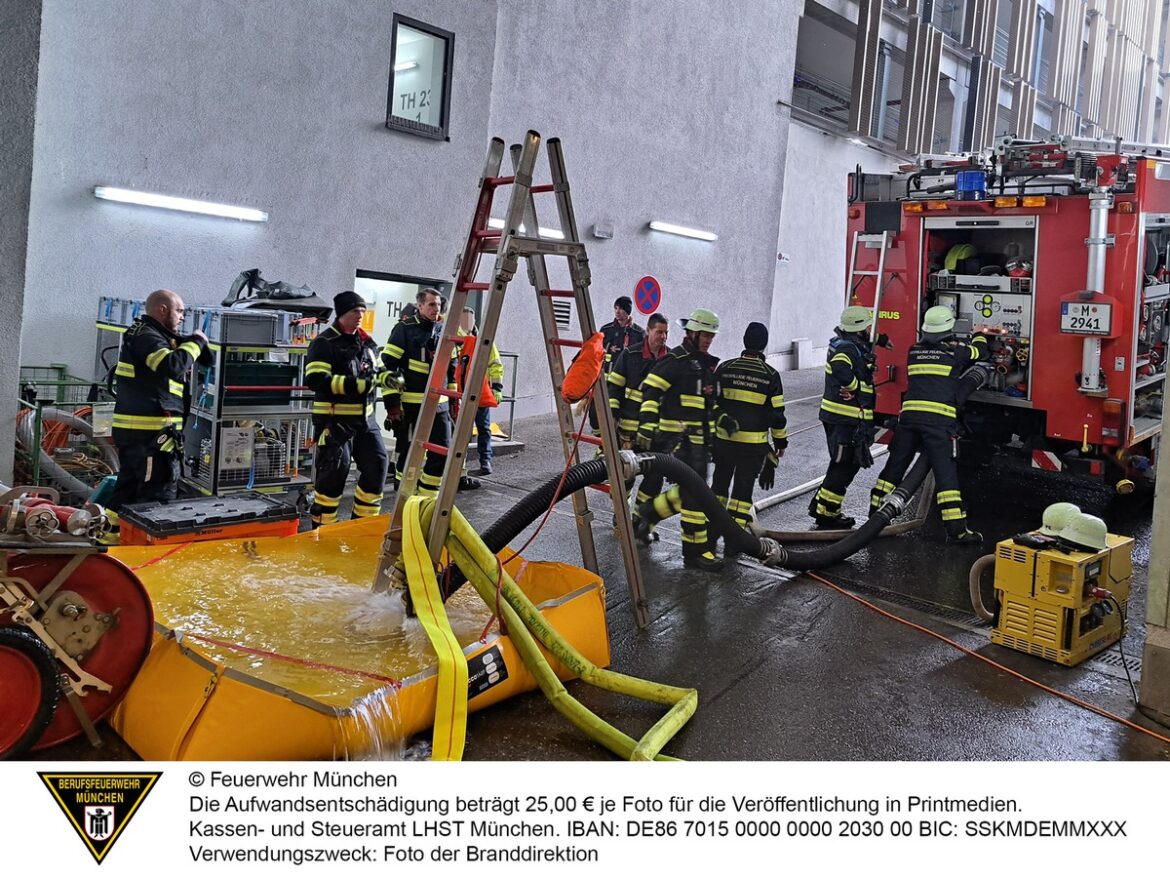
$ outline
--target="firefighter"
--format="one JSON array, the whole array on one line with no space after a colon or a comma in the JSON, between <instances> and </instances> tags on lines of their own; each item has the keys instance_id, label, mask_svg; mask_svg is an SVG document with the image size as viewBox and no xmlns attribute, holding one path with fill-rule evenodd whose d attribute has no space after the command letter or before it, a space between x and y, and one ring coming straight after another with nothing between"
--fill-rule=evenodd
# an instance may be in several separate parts
<instances>
[{"instance_id":1,"label":"firefighter","mask_svg":"<svg viewBox=\"0 0 1170 878\"><path fill-rule=\"evenodd\" d=\"M846 492L859 469L873 465L869 449L874 435L872 422L874 398L873 379L874 360L873 347L867 332L873 321L872 309L860 306L848 306L842 312L835 337L830 341L827 354L825 387L818 417L824 426L830 460L823 482L810 503L809 512L818 527L844 529L853 527L855 520L841 511Z\"/></svg>"},{"instance_id":2,"label":"firefighter","mask_svg":"<svg viewBox=\"0 0 1170 878\"><path fill-rule=\"evenodd\" d=\"M925 312L921 340L910 348L907 367L908 382L888 461L871 492L871 509L876 509L901 481L917 452L921 451L929 461L936 483L936 498L949 542L964 544L982 544L982 534L967 529L957 469L958 421L957 391L961 376L968 366L988 356L987 337L977 333L970 343L960 341L952 334L956 320L949 306L934 306Z\"/></svg>"},{"instance_id":3,"label":"firefighter","mask_svg":"<svg viewBox=\"0 0 1170 878\"><path fill-rule=\"evenodd\" d=\"M645 339L645 331L632 321L632 300L627 296L620 296L614 302L614 320L601 327L605 352L604 371L607 375L611 370L618 356L626 349L641 347ZM596 410L592 402L590 402L589 421L592 431L596 433L598 426Z\"/></svg>"},{"instance_id":4,"label":"firefighter","mask_svg":"<svg viewBox=\"0 0 1170 878\"><path fill-rule=\"evenodd\" d=\"M648 318L646 338L638 348L627 348L618 354L608 374L607 381L611 411L617 426L619 442L622 449L633 449L639 424L640 407L643 400L641 385L652 366L668 354L667 342L669 330L668 320L660 313L654 313ZM634 508L654 499L663 489L663 478L656 474L643 477L635 498ZM657 534L651 531L646 535L650 539L657 539ZM652 450L669 452L671 449L657 448Z\"/></svg>"},{"instance_id":5,"label":"firefighter","mask_svg":"<svg viewBox=\"0 0 1170 878\"><path fill-rule=\"evenodd\" d=\"M125 332L115 373L117 377L117 390L113 421L113 438L119 454L120 467L109 505L115 512L130 503L172 500L176 497L181 465L181 432L190 407L189 374L194 363L210 364L211 356L206 336L198 330L186 337L178 334L185 310L183 300L171 290L159 289L146 298L145 311Z\"/></svg>"},{"instance_id":6,"label":"firefighter","mask_svg":"<svg viewBox=\"0 0 1170 878\"><path fill-rule=\"evenodd\" d=\"M352 458L359 468L352 513L355 519L379 514L388 467L388 455L374 416L374 406L377 390L385 385L388 376L378 371L378 348L375 341L359 326L367 304L355 291L345 291L334 297L334 322L311 342L306 355L305 382L314 393L312 416L316 447L314 470L315 495L310 511L313 527L336 522Z\"/></svg>"},{"instance_id":7,"label":"firefighter","mask_svg":"<svg viewBox=\"0 0 1170 878\"><path fill-rule=\"evenodd\" d=\"M699 308L681 322L685 332L684 342L653 365L643 381L636 447L640 450L671 450L706 481L710 449L714 433L715 375L718 359L707 352L719 326L719 318L712 310ZM724 562L715 555L707 530L707 521L696 497L676 486L638 507L634 522L635 536L647 543L653 525L674 514L681 513L684 566L710 571L722 569Z\"/></svg>"},{"instance_id":8,"label":"firefighter","mask_svg":"<svg viewBox=\"0 0 1170 878\"><path fill-rule=\"evenodd\" d=\"M385 428L396 434L396 483L402 480L413 432L425 399L430 370L441 340L442 326L440 322L441 294L436 290L428 288L419 291L416 297L417 314L395 325L381 353L382 364L390 375L401 377L401 389L390 386L383 399L386 410ZM428 450L418 485L418 493L429 496L437 495L445 462L444 456ZM429 437L431 443L446 448L450 444L451 416L447 399L440 397ZM456 361L453 357L446 367L446 388L456 390L455 375ZM479 487L478 481L464 475L460 482L460 488Z\"/></svg>"},{"instance_id":9,"label":"firefighter","mask_svg":"<svg viewBox=\"0 0 1170 878\"><path fill-rule=\"evenodd\" d=\"M714 464L711 488L738 524L745 528L751 523L753 488L758 477L763 489L770 489L774 482L775 469L788 444L782 380L778 371L766 363L764 354L768 341L768 328L759 322L749 323L743 338L744 350L738 358L721 362L716 373L718 391L716 425L713 454Z\"/></svg>"}]
</instances>

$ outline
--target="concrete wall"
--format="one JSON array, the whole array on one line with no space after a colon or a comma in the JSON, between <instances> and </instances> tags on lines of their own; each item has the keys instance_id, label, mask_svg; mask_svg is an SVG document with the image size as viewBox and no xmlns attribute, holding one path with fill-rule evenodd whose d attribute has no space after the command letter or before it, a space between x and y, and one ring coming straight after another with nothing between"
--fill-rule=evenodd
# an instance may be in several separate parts
<instances>
[{"instance_id":1,"label":"concrete wall","mask_svg":"<svg viewBox=\"0 0 1170 878\"><path fill-rule=\"evenodd\" d=\"M12 483L13 450L19 370L21 360L20 327L24 312L24 293L30 194L34 162L34 131L41 16L41 0L27 0L21 3L4 3L0 8L0 70L4 71L0 83L0 216L0 325L3 329L3 341L0 345L0 455L0 481Z\"/></svg>"},{"instance_id":2,"label":"concrete wall","mask_svg":"<svg viewBox=\"0 0 1170 878\"><path fill-rule=\"evenodd\" d=\"M566 0L501 0L490 123L492 133L514 143L530 128L562 139L577 219L589 249L594 309L600 324L611 319L614 298L631 294L642 275L654 275L663 287L663 309L672 320L701 305L718 311L724 327L712 350L721 357L738 354L745 325L769 314L775 267L774 245L779 224L787 121L776 101L790 98L799 0L765 4L742 0L722 4L717 14L702 0L573 3ZM549 409L547 378L532 295L524 278L506 303L499 347L519 351L527 368L518 387L522 415ZM710 243L648 231L652 218L714 231L720 240ZM613 224L613 240L593 239L587 232L599 221ZM541 214L542 225L555 225L551 200ZM682 339L676 322L671 338ZM546 164L537 178L547 180Z\"/></svg>"},{"instance_id":3,"label":"concrete wall","mask_svg":"<svg viewBox=\"0 0 1170 878\"><path fill-rule=\"evenodd\" d=\"M458 239L464 234L487 137L496 16L496 3L447 0L324 0L319 2L192 0L172 2L45 0L22 360L27 363L62 361L84 376L92 372L98 295L138 297L165 285L197 304L218 304L240 270L259 266L268 279L310 285L326 299L353 285L356 268L442 278L449 275ZM392 17L395 11L456 33L450 142L434 141L384 128ZM257 207L270 212L270 222L261 225L99 201L91 195L94 184L107 184Z\"/></svg>"},{"instance_id":4,"label":"concrete wall","mask_svg":"<svg viewBox=\"0 0 1170 878\"><path fill-rule=\"evenodd\" d=\"M849 243L846 232L847 176L860 163L867 173L882 173L894 168L896 161L872 149L856 145L843 138L827 134L794 120L788 133L784 200L775 259L777 267L771 305L771 350L780 352L790 348L794 338L810 338L816 362L820 362L844 304ZM778 368L793 368L792 355L784 354L773 360Z\"/></svg>"}]
</instances>

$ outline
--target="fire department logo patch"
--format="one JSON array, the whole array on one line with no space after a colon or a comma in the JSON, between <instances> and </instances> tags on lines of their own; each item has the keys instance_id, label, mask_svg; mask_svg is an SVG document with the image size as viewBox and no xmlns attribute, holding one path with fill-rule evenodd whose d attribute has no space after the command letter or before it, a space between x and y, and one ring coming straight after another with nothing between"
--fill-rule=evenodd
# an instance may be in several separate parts
<instances>
[{"instance_id":1,"label":"fire department logo patch","mask_svg":"<svg viewBox=\"0 0 1170 878\"><path fill-rule=\"evenodd\" d=\"M111 773L37 772L40 777L96 861L101 863L160 776L161 772Z\"/></svg>"}]
</instances>

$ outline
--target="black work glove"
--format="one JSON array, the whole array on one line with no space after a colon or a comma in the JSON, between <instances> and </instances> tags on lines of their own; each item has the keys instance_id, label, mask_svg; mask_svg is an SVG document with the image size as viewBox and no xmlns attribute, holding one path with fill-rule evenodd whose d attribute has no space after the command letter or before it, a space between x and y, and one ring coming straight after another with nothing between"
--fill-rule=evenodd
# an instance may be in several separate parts
<instances>
[{"instance_id":1,"label":"black work glove","mask_svg":"<svg viewBox=\"0 0 1170 878\"><path fill-rule=\"evenodd\" d=\"M385 421L383 426L388 431L395 432L401 424L403 415L402 410L399 406L393 406L387 408Z\"/></svg>"},{"instance_id":2,"label":"black work glove","mask_svg":"<svg viewBox=\"0 0 1170 878\"><path fill-rule=\"evenodd\" d=\"M729 436L739 431L739 425L737 420L729 414L723 413L716 418L716 429L722 432Z\"/></svg>"},{"instance_id":3,"label":"black work glove","mask_svg":"<svg viewBox=\"0 0 1170 878\"><path fill-rule=\"evenodd\" d=\"M502 382L492 382L490 386L494 394L498 396L504 392L504 386Z\"/></svg>"},{"instance_id":4,"label":"black work glove","mask_svg":"<svg viewBox=\"0 0 1170 878\"><path fill-rule=\"evenodd\" d=\"M888 349L893 349L894 345L886 333L880 333L875 341L876 346Z\"/></svg>"},{"instance_id":5,"label":"black work glove","mask_svg":"<svg viewBox=\"0 0 1170 878\"><path fill-rule=\"evenodd\" d=\"M778 456L773 451L768 454L758 480L759 487L764 490L769 490L773 488L775 480L775 473L779 460Z\"/></svg>"}]
</instances>

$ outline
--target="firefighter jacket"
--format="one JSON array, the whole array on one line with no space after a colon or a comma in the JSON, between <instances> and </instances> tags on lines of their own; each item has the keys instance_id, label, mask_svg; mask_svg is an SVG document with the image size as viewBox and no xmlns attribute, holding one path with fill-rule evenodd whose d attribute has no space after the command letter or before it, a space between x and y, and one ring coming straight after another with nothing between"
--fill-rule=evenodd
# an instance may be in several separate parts
<instances>
[{"instance_id":1,"label":"firefighter jacket","mask_svg":"<svg viewBox=\"0 0 1170 878\"><path fill-rule=\"evenodd\" d=\"M952 337L939 341L922 340L910 348L907 367L908 385L903 397L900 421L904 423L951 425L956 424L958 413L957 391L960 378L967 367L973 363L988 358L988 346L985 336L976 335L970 343L962 342Z\"/></svg>"},{"instance_id":2,"label":"firefighter jacket","mask_svg":"<svg viewBox=\"0 0 1170 878\"><path fill-rule=\"evenodd\" d=\"M646 331L631 321L629 324L624 326L615 321L608 323L601 327L605 352L605 368L607 372L611 369L616 358L622 351L628 348L638 348L644 341Z\"/></svg>"},{"instance_id":3,"label":"firefighter jacket","mask_svg":"<svg viewBox=\"0 0 1170 878\"><path fill-rule=\"evenodd\" d=\"M198 338L176 336L151 316L141 316L124 332L119 358L115 368L117 391L113 419L114 439L124 442L153 442L159 433L170 428L181 431L190 402L187 377L193 364L198 360L207 360L210 355L205 343Z\"/></svg>"},{"instance_id":4,"label":"firefighter jacket","mask_svg":"<svg viewBox=\"0 0 1170 878\"><path fill-rule=\"evenodd\" d=\"M401 405L421 406L426 397L428 378L441 338L443 324L429 322L417 314L395 325L386 344L381 351L382 364L389 376L401 376L401 391L387 385L388 392L383 397L387 410ZM453 351L453 357L447 365L445 376L447 389L456 390L455 372L457 351ZM438 411L447 411L447 397L440 397Z\"/></svg>"},{"instance_id":5,"label":"firefighter jacket","mask_svg":"<svg viewBox=\"0 0 1170 878\"><path fill-rule=\"evenodd\" d=\"M687 439L693 445L708 446L713 438L712 422L715 403L715 372L719 361L716 357L702 353L692 347L689 341L684 341L653 365L643 381L641 387L643 399L639 411L639 433L651 435L660 434L661 438Z\"/></svg>"},{"instance_id":6,"label":"firefighter jacket","mask_svg":"<svg viewBox=\"0 0 1170 878\"><path fill-rule=\"evenodd\" d=\"M638 348L627 348L616 356L607 377L610 407L620 431L631 434L636 433L639 425L639 415L643 397L641 385L653 365L670 353L664 344L659 350L656 356L650 352L648 342L644 340Z\"/></svg>"},{"instance_id":7,"label":"firefighter jacket","mask_svg":"<svg viewBox=\"0 0 1170 878\"><path fill-rule=\"evenodd\" d=\"M867 339L860 338L855 334L839 334L829 342L825 374L825 385L819 416L821 422L833 424L871 424L873 419L874 393L873 382L874 359L872 346Z\"/></svg>"},{"instance_id":8,"label":"firefighter jacket","mask_svg":"<svg viewBox=\"0 0 1170 878\"><path fill-rule=\"evenodd\" d=\"M305 382L315 394L311 412L317 417L350 418L364 421L373 414L376 390L384 384L388 376L378 373L378 348L373 339L360 328L351 334L343 333L333 323L311 342L306 355Z\"/></svg>"},{"instance_id":9,"label":"firefighter jacket","mask_svg":"<svg viewBox=\"0 0 1170 878\"><path fill-rule=\"evenodd\" d=\"M778 371L767 363L759 352L745 350L739 357L721 363L716 372L718 390L717 405L718 412L716 438L737 442L760 445L772 442L776 448L785 448L788 443L782 380Z\"/></svg>"}]
</instances>

